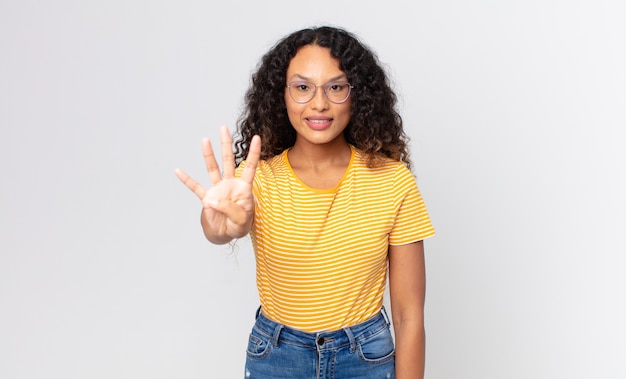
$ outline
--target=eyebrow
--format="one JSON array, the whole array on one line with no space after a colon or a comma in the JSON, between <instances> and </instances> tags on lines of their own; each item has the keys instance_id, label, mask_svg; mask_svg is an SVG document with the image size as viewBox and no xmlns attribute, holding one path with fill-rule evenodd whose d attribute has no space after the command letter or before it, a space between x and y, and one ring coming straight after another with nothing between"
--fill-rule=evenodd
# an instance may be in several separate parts
<instances>
[{"instance_id":1,"label":"eyebrow","mask_svg":"<svg viewBox=\"0 0 626 379\"><path fill-rule=\"evenodd\" d=\"M298 79L305 81L311 81L311 79L307 77L303 76L299 74L295 74L291 76L289 80ZM334 77L332 77L329 81L325 82L328 83L342 79L347 80L347 75L343 73Z\"/></svg>"}]
</instances>

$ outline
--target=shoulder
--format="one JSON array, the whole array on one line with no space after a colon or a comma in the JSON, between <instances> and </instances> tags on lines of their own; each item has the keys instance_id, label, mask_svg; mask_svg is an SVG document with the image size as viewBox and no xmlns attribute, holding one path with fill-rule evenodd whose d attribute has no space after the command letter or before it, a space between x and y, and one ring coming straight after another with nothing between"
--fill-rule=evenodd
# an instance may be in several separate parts
<instances>
[{"instance_id":1,"label":"shoulder","mask_svg":"<svg viewBox=\"0 0 626 379\"><path fill-rule=\"evenodd\" d=\"M400 161L387 157L381 156L374 159L370 165L370 156L362 151L355 148L354 168L361 171L366 171L373 175L397 177L413 177L412 172Z\"/></svg>"},{"instance_id":2,"label":"shoulder","mask_svg":"<svg viewBox=\"0 0 626 379\"><path fill-rule=\"evenodd\" d=\"M259 161L257 167L257 171L264 171L273 168L278 168L286 165L287 161L286 160L286 150L280 154L279 154L267 159L263 159ZM246 160L242 160L237 167L237 170L242 170L246 164Z\"/></svg>"},{"instance_id":3,"label":"shoulder","mask_svg":"<svg viewBox=\"0 0 626 379\"><path fill-rule=\"evenodd\" d=\"M280 177L288 176L290 171L286 156L286 150L285 152L267 159L261 160L258 162L254 178L254 183L258 186L264 183L271 183L276 181ZM236 169L236 175L240 176L247 161L243 160Z\"/></svg>"}]
</instances>

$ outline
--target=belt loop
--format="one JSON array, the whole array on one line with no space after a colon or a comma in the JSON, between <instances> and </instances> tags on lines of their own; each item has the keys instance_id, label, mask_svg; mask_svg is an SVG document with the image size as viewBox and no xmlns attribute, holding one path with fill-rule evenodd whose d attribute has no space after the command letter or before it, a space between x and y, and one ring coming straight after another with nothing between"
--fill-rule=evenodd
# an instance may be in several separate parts
<instances>
[{"instance_id":1,"label":"belt loop","mask_svg":"<svg viewBox=\"0 0 626 379\"><path fill-rule=\"evenodd\" d=\"M385 306L382 306L381 311L386 322L388 327L391 324L390 319L386 311L386 310Z\"/></svg>"},{"instance_id":2,"label":"belt loop","mask_svg":"<svg viewBox=\"0 0 626 379\"><path fill-rule=\"evenodd\" d=\"M277 323L275 328L274 333L270 341L271 341L273 347L277 348L280 334L284 326L283 324Z\"/></svg>"},{"instance_id":3,"label":"belt loop","mask_svg":"<svg viewBox=\"0 0 626 379\"><path fill-rule=\"evenodd\" d=\"M345 327L343 329L347 336L349 340L350 344L350 353L354 353L354 352L356 349L356 341L354 336L352 332L350 327Z\"/></svg>"}]
</instances>

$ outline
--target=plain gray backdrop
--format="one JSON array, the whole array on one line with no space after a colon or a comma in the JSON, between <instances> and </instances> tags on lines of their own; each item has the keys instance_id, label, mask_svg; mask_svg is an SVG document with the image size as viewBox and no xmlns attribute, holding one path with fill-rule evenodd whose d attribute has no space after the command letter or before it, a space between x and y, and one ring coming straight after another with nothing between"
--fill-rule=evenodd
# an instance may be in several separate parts
<instances>
[{"instance_id":1,"label":"plain gray backdrop","mask_svg":"<svg viewBox=\"0 0 626 379\"><path fill-rule=\"evenodd\" d=\"M179 166L208 185L200 150L201 137L218 138L218 125L234 127L251 74L261 56L282 36L303 27L327 24L346 27L373 48L390 73L411 143L415 172L438 235L427 241L427 379L626 378L625 180L626 76L626 7L621 0L331 1L64 1L0 0L0 375L3 379L68 378L242 378L245 348L257 303L250 239L239 240L236 251L207 243L199 226L199 200L176 180L172 170Z\"/></svg>"}]
</instances>

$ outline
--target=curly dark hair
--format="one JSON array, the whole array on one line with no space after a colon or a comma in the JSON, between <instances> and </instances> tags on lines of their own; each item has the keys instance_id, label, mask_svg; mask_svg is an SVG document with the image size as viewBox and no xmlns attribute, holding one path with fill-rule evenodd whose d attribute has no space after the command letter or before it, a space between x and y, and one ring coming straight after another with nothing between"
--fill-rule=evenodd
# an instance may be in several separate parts
<instances>
[{"instance_id":1,"label":"curly dark hair","mask_svg":"<svg viewBox=\"0 0 626 379\"><path fill-rule=\"evenodd\" d=\"M376 55L353 34L341 28L326 26L299 30L281 39L264 55L251 79L251 85L245 96L245 108L237 123L237 134L235 138L235 161L238 166L247 156L251 140L254 135L260 135L262 143L261 159L267 159L280 154L286 149L295 145L296 133L289 120L284 99L284 94L286 83L286 73L291 60L302 46L311 45L329 48L332 56L338 59L341 70L346 73L348 80L354 87L351 96L351 117L344 133L347 142L368 155L370 166L374 166L379 159L386 157L400 161L410 168L410 162L408 150L408 137L403 130L402 119L396 109L397 97L390 86L388 78Z\"/></svg>"}]
</instances>

